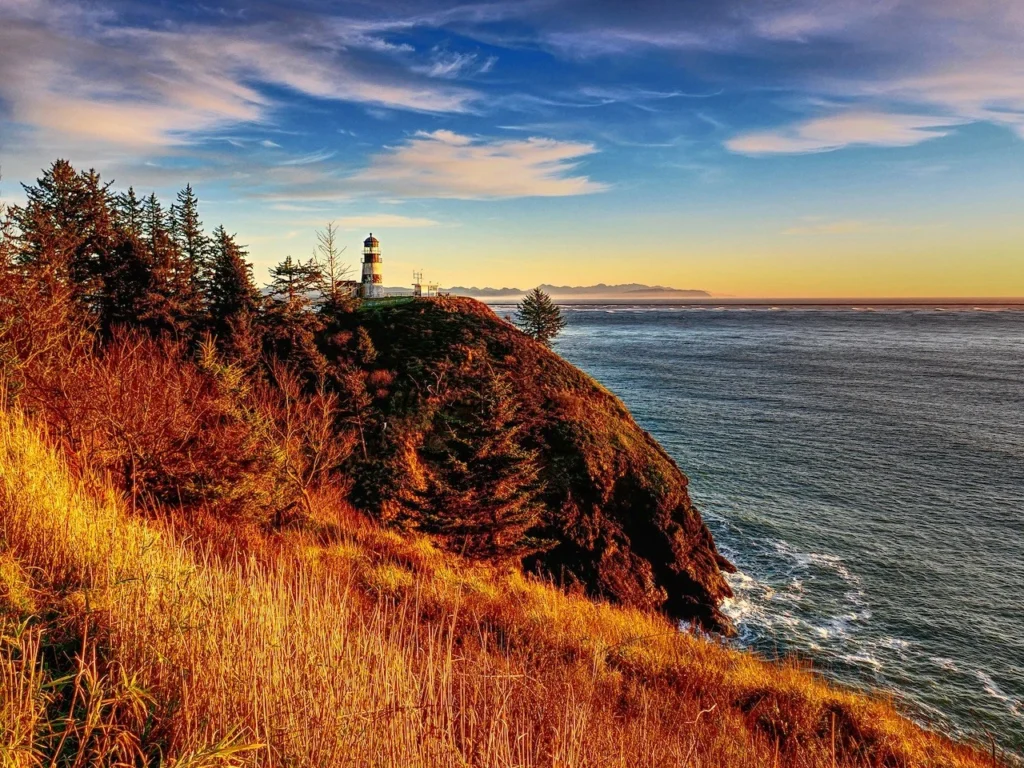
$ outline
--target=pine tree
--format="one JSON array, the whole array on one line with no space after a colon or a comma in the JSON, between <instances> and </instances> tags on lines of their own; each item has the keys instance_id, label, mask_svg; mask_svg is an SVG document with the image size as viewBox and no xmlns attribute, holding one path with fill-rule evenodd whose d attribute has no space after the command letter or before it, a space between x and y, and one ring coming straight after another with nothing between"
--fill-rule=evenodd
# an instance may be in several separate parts
<instances>
[{"instance_id":1,"label":"pine tree","mask_svg":"<svg viewBox=\"0 0 1024 768\"><path fill-rule=\"evenodd\" d=\"M240 315L255 316L259 309L261 296L252 276L252 267L246 259L247 253L223 227L219 226L213 233L210 273L206 288L207 301L213 331L220 336L230 335L231 325Z\"/></svg>"},{"instance_id":2,"label":"pine tree","mask_svg":"<svg viewBox=\"0 0 1024 768\"><path fill-rule=\"evenodd\" d=\"M487 372L484 386L480 390L459 393L443 410L444 426L431 436L423 450L424 456L436 469L427 488L420 495L415 515L417 527L447 539L450 546L472 557L495 559L519 559L544 548L546 544L530 534L540 526L543 507L538 496L539 469L536 452L525 447L511 385L506 379Z\"/></svg>"},{"instance_id":3,"label":"pine tree","mask_svg":"<svg viewBox=\"0 0 1024 768\"><path fill-rule=\"evenodd\" d=\"M566 321L560 310L552 301L549 295L538 287L528 293L517 307L518 318L516 325L525 333L546 346L550 346L551 341L556 337L566 325Z\"/></svg>"},{"instance_id":4,"label":"pine tree","mask_svg":"<svg viewBox=\"0 0 1024 768\"><path fill-rule=\"evenodd\" d=\"M143 212L142 203L137 196L133 187L129 187L128 191L115 197L115 207L118 225L120 229L135 237L141 237L143 230Z\"/></svg>"},{"instance_id":5,"label":"pine tree","mask_svg":"<svg viewBox=\"0 0 1024 768\"><path fill-rule=\"evenodd\" d=\"M320 273L312 260L305 262L301 260L294 260L290 255L275 267L270 268L270 274L272 278L270 296L275 302L285 304L290 311L300 311L309 307L311 303L310 294L316 286L320 278Z\"/></svg>"},{"instance_id":6,"label":"pine tree","mask_svg":"<svg viewBox=\"0 0 1024 768\"><path fill-rule=\"evenodd\" d=\"M110 182L104 184L96 171L91 169L82 174L85 190L83 220L85 240L84 247L79 253L76 278L87 290L87 299L96 311L103 310L99 304L105 291L105 283L113 266L111 258L117 239L113 206L113 195L109 192Z\"/></svg>"},{"instance_id":7,"label":"pine tree","mask_svg":"<svg viewBox=\"0 0 1024 768\"><path fill-rule=\"evenodd\" d=\"M323 329L323 322L319 315L311 311L312 302L310 296L319 278L319 273L312 261L294 260L290 255L270 271L272 281L269 287L270 306L262 318L267 330L264 339L269 356L291 363L295 368L312 379L323 378L328 365L326 359L318 350L315 339L316 333Z\"/></svg>"},{"instance_id":8,"label":"pine tree","mask_svg":"<svg viewBox=\"0 0 1024 768\"><path fill-rule=\"evenodd\" d=\"M153 332L168 332L176 338L183 339L194 337L200 324L203 310L202 297L196 290L188 269L188 263L182 256L171 235L171 222L154 193L144 200L142 207L142 229L145 246L148 250L149 281L146 292L140 303L138 321Z\"/></svg>"},{"instance_id":9,"label":"pine tree","mask_svg":"<svg viewBox=\"0 0 1024 768\"><path fill-rule=\"evenodd\" d=\"M71 265L82 242L81 214L87 192L80 176L67 161L58 160L38 178L35 186L23 185L27 200L25 207L15 207L12 212L20 234L20 258L23 265L40 272L47 272L62 283L71 281Z\"/></svg>"},{"instance_id":10,"label":"pine tree","mask_svg":"<svg viewBox=\"0 0 1024 768\"><path fill-rule=\"evenodd\" d=\"M194 281L197 291L206 280L209 266L210 248L210 241L203 230L198 211L198 198L189 184L177 194L176 203L171 206L171 216L172 234L183 259L187 262L190 279Z\"/></svg>"},{"instance_id":11,"label":"pine tree","mask_svg":"<svg viewBox=\"0 0 1024 768\"><path fill-rule=\"evenodd\" d=\"M166 326L158 321L154 326L148 321L149 303L156 289L149 249L138 234L128 230L122 230L111 254L111 268L106 277L104 301L100 319L101 332L109 338L116 326L127 325L148 327L152 330L166 330Z\"/></svg>"},{"instance_id":12,"label":"pine tree","mask_svg":"<svg viewBox=\"0 0 1024 768\"><path fill-rule=\"evenodd\" d=\"M170 222L160 202L155 193L151 194L143 199L141 206L141 231L144 238L148 241L151 251L155 252L160 249L165 247L170 240L169 232Z\"/></svg>"},{"instance_id":13,"label":"pine tree","mask_svg":"<svg viewBox=\"0 0 1024 768\"><path fill-rule=\"evenodd\" d=\"M61 287L70 289L72 297L83 311L96 315L103 292L104 273L109 267L108 260L115 238L108 184L103 184L95 170L79 174L66 160L57 160L37 181L36 186L24 185L27 202L25 206L12 208L12 216L19 232L18 252L21 265Z\"/></svg>"}]
</instances>

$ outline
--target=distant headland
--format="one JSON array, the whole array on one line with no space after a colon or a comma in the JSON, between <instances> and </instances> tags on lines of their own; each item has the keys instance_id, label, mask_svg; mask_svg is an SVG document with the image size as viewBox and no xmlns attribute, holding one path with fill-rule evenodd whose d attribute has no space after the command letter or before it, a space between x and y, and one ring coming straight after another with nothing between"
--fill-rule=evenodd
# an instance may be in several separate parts
<instances>
[{"instance_id":1,"label":"distant headland","mask_svg":"<svg viewBox=\"0 0 1024 768\"><path fill-rule=\"evenodd\" d=\"M539 287L556 300L579 299L621 299L637 300L711 298L712 294L708 291L695 289L679 289L657 285L653 286L635 283L610 285L601 283L589 286L560 286L544 284ZM483 300L517 300L526 294L528 289L509 287L496 288L490 287L473 287L455 286L450 288L442 288L441 291L452 295L476 298ZM386 288L387 294L398 295L411 291L406 288Z\"/></svg>"}]
</instances>

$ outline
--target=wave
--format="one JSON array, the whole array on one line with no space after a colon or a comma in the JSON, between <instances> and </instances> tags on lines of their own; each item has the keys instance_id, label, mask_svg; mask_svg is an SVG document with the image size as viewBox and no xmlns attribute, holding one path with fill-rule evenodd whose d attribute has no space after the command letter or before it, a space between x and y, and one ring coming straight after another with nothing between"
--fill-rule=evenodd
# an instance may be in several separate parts
<instances>
[{"instance_id":1,"label":"wave","mask_svg":"<svg viewBox=\"0 0 1024 768\"><path fill-rule=\"evenodd\" d=\"M1000 701L1007 705L1010 712L1016 716L1024 718L1024 703L1013 696L1002 690L990 675L982 671L975 671L975 675L982 684L983 688L991 697Z\"/></svg>"}]
</instances>

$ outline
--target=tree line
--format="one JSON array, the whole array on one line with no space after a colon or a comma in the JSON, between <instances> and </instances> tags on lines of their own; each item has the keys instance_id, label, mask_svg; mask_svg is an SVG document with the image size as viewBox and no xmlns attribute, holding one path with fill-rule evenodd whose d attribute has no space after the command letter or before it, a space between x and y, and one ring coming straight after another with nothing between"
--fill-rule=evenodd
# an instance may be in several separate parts
<instances>
[{"instance_id":1,"label":"tree line","mask_svg":"<svg viewBox=\"0 0 1024 768\"><path fill-rule=\"evenodd\" d=\"M195 191L187 185L167 207L152 193L141 198L132 187L118 193L93 170L81 171L59 159L25 190L26 203L0 211L0 404L17 406L40 420L82 466L97 467L117 478L134 507L272 525L311 515L323 494L411 527L436 533L461 551L488 557L520 556L541 546L533 535L542 514L536 452L518 420L514 387L488 368L474 369L472 387L437 372L464 366L458 344L432 374L446 385L422 388L418 381L396 381L393 361L382 360L351 292L333 224L319 232L315 252L307 259L286 258L270 269L270 283L260 290L244 247L222 226L205 231Z\"/></svg>"},{"instance_id":2,"label":"tree line","mask_svg":"<svg viewBox=\"0 0 1024 768\"><path fill-rule=\"evenodd\" d=\"M51 291L66 291L80 318L108 338L116 326L131 326L182 340L196 340L208 332L225 341L246 332L248 325L258 321L273 345L302 344L302 334L290 326L312 303L310 295L316 292L316 308L324 314L344 310L352 300L344 284L348 268L341 263L333 224L320 234L317 249L307 261L289 256L269 271L272 279L265 294L258 289L246 251L222 225L207 234L199 215L199 199L190 185L181 190L168 208L153 193L140 198L132 187L118 194L94 170L78 172L67 161L58 160L32 185L24 185L27 203L7 209L3 229L4 257L9 267L20 269Z\"/></svg>"}]
</instances>

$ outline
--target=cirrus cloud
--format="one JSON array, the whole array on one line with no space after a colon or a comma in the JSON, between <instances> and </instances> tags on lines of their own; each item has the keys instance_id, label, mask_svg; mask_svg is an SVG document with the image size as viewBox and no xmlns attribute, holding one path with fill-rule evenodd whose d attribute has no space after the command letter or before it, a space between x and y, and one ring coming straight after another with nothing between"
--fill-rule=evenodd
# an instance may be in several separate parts
<instances>
[{"instance_id":1,"label":"cirrus cloud","mask_svg":"<svg viewBox=\"0 0 1024 768\"><path fill-rule=\"evenodd\" d=\"M383 213L371 213L359 215L347 216L336 219L333 223L345 230L386 229L429 228L439 226L441 222L425 217L413 217L395 214Z\"/></svg>"},{"instance_id":2,"label":"cirrus cloud","mask_svg":"<svg viewBox=\"0 0 1024 768\"><path fill-rule=\"evenodd\" d=\"M906 147L947 135L952 127L963 123L963 119L877 112L848 112L809 120L779 129L750 132L736 136L726 142L726 147L734 152L750 155L792 154L832 151L850 146Z\"/></svg>"},{"instance_id":3,"label":"cirrus cloud","mask_svg":"<svg viewBox=\"0 0 1024 768\"><path fill-rule=\"evenodd\" d=\"M597 151L593 144L541 138L488 140L470 137L445 130L420 132L400 146L390 148L372 157L369 166L351 178L352 182L363 188L400 197L415 197L469 199L494 199L537 196L550 197L590 194L607 190L606 185L574 172L580 159Z\"/></svg>"},{"instance_id":4,"label":"cirrus cloud","mask_svg":"<svg viewBox=\"0 0 1024 768\"><path fill-rule=\"evenodd\" d=\"M477 94L465 88L437 84L390 60L392 55L406 52L403 46L390 46L365 31L337 25L314 37L305 29L271 21L230 28L193 24L170 24L155 28L118 25L116 16L98 10L94 12L57 0L23 0L0 9L0 118L32 137L34 143L66 148L76 144L154 151L190 143L203 134L241 124L267 122L283 101L267 85L317 99L349 102L424 113L455 113L468 111Z\"/></svg>"}]
</instances>

